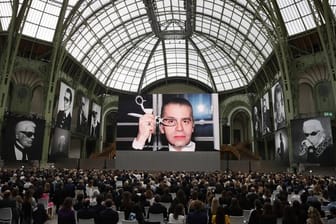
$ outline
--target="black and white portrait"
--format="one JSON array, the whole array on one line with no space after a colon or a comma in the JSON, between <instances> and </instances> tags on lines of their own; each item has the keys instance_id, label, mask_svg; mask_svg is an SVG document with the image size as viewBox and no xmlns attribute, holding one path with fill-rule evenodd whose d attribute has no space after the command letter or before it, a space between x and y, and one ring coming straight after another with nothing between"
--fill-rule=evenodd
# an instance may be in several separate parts
<instances>
[{"instance_id":1,"label":"black and white portrait","mask_svg":"<svg viewBox=\"0 0 336 224\"><path fill-rule=\"evenodd\" d=\"M275 160L287 161L288 163L289 159L288 142L288 138L287 129L281 129L275 132Z\"/></svg>"},{"instance_id":2,"label":"black and white portrait","mask_svg":"<svg viewBox=\"0 0 336 224\"><path fill-rule=\"evenodd\" d=\"M59 98L58 105L58 110L56 118L56 127L59 128L63 129L70 130L71 126L72 112L73 108L74 90L67 85L61 81Z\"/></svg>"},{"instance_id":3,"label":"black and white portrait","mask_svg":"<svg viewBox=\"0 0 336 224\"><path fill-rule=\"evenodd\" d=\"M2 158L6 161L18 161L39 160L41 159L44 129L45 125L45 121L40 119L35 119L20 117L11 117L6 117L6 131L4 137L2 154Z\"/></svg>"},{"instance_id":4,"label":"black and white portrait","mask_svg":"<svg viewBox=\"0 0 336 224\"><path fill-rule=\"evenodd\" d=\"M80 96L79 98L78 105L77 124L77 131L84 133L87 133L89 121L89 100L88 98L84 96Z\"/></svg>"},{"instance_id":5,"label":"black and white portrait","mask_svg":"<svg viewBox=\"0 0 336 224\"><path fill-rule=\"evenodd\" d=\"M260 108L259 104L257 104L253 106L253 114L252 112L253 118L253 127L255 135L255 137L259 137L260 136L261 128L261 119Z\"/></svg>"},{"instance_id":6,"label":"black and white portrait","mask_svg":"<svg viewBox=\"0 0 336 224\"><path fill-rule=\"evenodd\" d=\"M273 86L272 89L272 94L273 110L274 126L274 130L277 130L286 126L285 106L285 103L283 90L281 85L279 82Z\"/></svg>"},{"instance_id":7,"label":"black and white portrait","mask_svg":"<svg viewBox=\"0 0 336 224\"><path fill-rule=\"evenodd\" d=\"M262 134L265 135L271 132L271 119L269 98L269 94L268 92L264 94L264 95L261 99L261 107L262 129Z\"/></svg>"},{"instance_id":8,"label":"black and white portrait","mask_svg":"<svg viewBox=\"0 0 336 224\"><path fill-rule=\"evenodd\" d=\"M90 136L92 137L99 138L100 128L100 122L101 110L101 106L95 103L93 103L92 106L91 114L90 131Z\"/></svg>"},{"instance_id":9,"label":"black and white portrait","mask_svg":"<svg viewBox=\"0 0 336 224\"><path fill-rule=\"evenodd\" d=\"M330 118L324 117L314 117L316 118L300 119L292 120L291 124L292 130L292 137L294 156L294 161L304 163L317 163L321 165L329 165L334 163L334 154L332 136L331 129Z\"/></svg>"}]
</instances>

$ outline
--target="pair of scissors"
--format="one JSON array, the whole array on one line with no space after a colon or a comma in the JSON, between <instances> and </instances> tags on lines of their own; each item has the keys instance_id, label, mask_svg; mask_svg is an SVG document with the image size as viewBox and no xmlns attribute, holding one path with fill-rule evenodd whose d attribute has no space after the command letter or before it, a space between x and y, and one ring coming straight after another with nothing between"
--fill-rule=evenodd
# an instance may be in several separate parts
<instances>
[{"instance_id":1,"label":"pair of scissors","mask_svg":"<svg viewBox=\"0 0 336 224\"><path fill-rule=\"evenodd\" d=\"M152 113L153 111L153 109L151 108L144 108L144 102L146 102L146 101L142 96L138 95L139 96L136 96L135 100L136 104L140 106L144 113ZM128 113L129 116L137 117L139 118L143 116L143 114L133 113Z\"/></svg>"},{"instance_id":2,"label":"pair of scissors","mask_svg":"<svg viewBox=\"0 0 336 224\"><path fill-rule=\"evenodd\" d=\"M146 101L142 96L138 95L139 96L136 96L135 100L136 104L140 106L144 113L151 113L149 114L153 113L153 109L151 108L144 108L144 102L146 102ZM137 117L139 118L143 116L145 114L132 113L128 113L129 116ZM148 142L152 141L151 140L151 134L148 138Z\"/></svg>"}]
</instances>

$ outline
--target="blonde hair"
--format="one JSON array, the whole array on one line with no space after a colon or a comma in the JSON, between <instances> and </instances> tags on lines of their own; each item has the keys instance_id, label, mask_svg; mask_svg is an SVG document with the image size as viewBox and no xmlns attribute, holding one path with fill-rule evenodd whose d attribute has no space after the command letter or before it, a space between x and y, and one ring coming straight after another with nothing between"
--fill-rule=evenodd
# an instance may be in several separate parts
<instances>
[{"instance_id":1,"label":"blonde hair","mask_svg":"<svg viewBox=\"0 0 336 224\"><path fill-rule=\"evenodd\" d=\"M309 206L308 211L308 220L309 218L311 222L309 223L319 224L323 224L322 220L321 222L321 217L319 212L315 207L311 206Z\"/></svg>"}]
</instances>

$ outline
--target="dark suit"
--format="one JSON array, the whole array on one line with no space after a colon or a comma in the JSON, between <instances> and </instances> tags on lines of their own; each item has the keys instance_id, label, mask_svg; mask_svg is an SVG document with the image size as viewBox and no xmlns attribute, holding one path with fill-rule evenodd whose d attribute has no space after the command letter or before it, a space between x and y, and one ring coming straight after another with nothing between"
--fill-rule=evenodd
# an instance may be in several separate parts
<instances>
[{"instance_id":1,"label":"dark suit","mask_svg":"<svg viewBox=\"0 0 336 224\"><path fill-rule=\"evenodd\" d=\"M95 224L100 224L100 219L99 221L100 216L100 214L99 216L100 212L104 210L105 208L106 207L100 204L96 204L98 205L93 206L91 209L95 215L94 218L94 220Z\"/></svg>"},{"instance_id":2,"label":"dark suit","mask_svg":"<svg viewBox=\"0 0 336 224\"><path fill-rule=\"evenodd\" d=\"M77 212L77 218L80 219L88 219L95 218L95 213L93 209L91 208L86 207L79 209Z\"/></svg>"},{"instance_id":3,"label":"dark suit","mask_svg":"<svg viewBox=\"0 0 336 224\"><path fill-rule=\"evenodd\" d=\"M77 125L77 130L83 133L87 133L88 125L88 120L86 116L84 116L84 114L81 110L78 114Z\"/></svg>"},{"instance_id":4,"label":"dark suit","mask_svg":"<svg viewBox=\"0 0 336 224\"><path fill-rule=\"evenodd\" d=\"M99 137L100 125L100 124L98 121L97 124L94 128L91 124L90 131L90 136L97 137Z\"/></svg>"},{"instance_id":5,"label":"dark suit","mask_svg":"<svg viewBox=\"0 0 336 224\"><path fill-rule=\"evenodd\" d=\"M64 110L60 110L57 114L56 123L56 127L62 128L63 129L70 130L71 122L71 116L70 112L67 116L66 113L65 114Z\"/></svg>"},{"instance_id":6,"label":"dark suit","mask_svg":"<svg viewBox=\"0 0 336 224\"><path fill-rule=\"evenodd\" d=\"M160 214L163 213L165 219L166 217L167 219L167 211L166 207L159 203L153 203L153 205L149 207L148 213L156 214Z\"/></svg>"},{"instance_id":7,"label":"dark suit","mask_svg":"<svg viewBox=\"0 0 336 224\"><path fill-rule=\"evenodd\" d=\"M3 159L6 161L17 161L18 159L16 157L15 152L15 148L17 148L19 147L15 144L14 144L10 146L9 149L5 151L3 155ZM33 155L32 154L32 148L25 148L23 149L17 149L20 151L26 151L27 155L27 160L29 160L40 159Z\"/></svg>"},{"instance_id":8,"label":"dark suit","mask_svg":"<svg viewBox=\"0 0 336 224\"><path fill-rule=\"evenodd\" d=\"M119 220L118 213L111 208L107 208L103 210L99 213L99 223L102 224L117 224L117 223Z\"/></svg>"}]
</instances>

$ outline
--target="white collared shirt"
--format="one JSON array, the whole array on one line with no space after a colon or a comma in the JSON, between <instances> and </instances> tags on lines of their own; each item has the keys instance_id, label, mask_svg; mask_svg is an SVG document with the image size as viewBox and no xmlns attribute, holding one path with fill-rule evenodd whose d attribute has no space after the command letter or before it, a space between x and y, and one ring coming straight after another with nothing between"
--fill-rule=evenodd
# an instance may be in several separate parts
<instances>
[{"instance_id":1,"label":"white collared shirt","mask_svg":"<svg viewBox=\"0 0 336 224\"><path fill-rule=\"evenodd\" d=\"M183 149L179 150L176 150L176 148L173 148L175 147L169 144L169 151L180 152L194 152L195 150L195 146L196 146L195 142L191 141L189 144L181 148Z\"/></svg>"}]
</instances>

